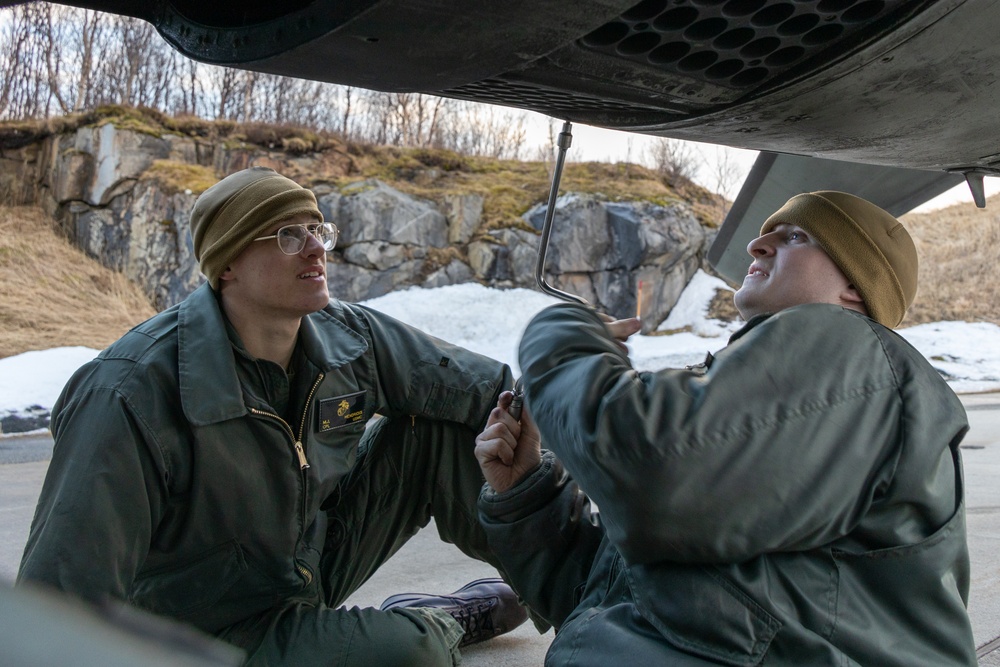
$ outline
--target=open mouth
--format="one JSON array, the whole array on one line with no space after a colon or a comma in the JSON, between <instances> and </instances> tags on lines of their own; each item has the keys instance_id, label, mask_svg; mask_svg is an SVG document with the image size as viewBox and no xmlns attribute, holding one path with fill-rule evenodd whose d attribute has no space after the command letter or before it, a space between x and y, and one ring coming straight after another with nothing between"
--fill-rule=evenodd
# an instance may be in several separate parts
<instances>
[{"instance_id":1,"label":"open mouth","mask_svg":"<svg viewBox=\"0 0 1000 667\"><path fill-rule=\"evenodd\" d=\"M319 277L323 276L323 272L316 270L310 271L299 275L299 279L307 279Z\"/></svg>"}]
</instances>

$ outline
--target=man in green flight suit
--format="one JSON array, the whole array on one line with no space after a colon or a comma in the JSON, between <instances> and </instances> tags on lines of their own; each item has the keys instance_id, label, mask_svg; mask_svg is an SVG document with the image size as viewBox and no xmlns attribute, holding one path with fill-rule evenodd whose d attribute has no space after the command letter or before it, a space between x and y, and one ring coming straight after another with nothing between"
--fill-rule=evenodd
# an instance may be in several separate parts
<instances>
[{"instance_id":1,"label":"man in green flight suit","mask_svg":"<svg viewBox=\"0 0 1000 667\"><path fill-rule=\"evenodd\" d=\"M513 383L507 366L438 340L373 310L329 299L325 255L336 243L337 227L323 220L312 192L269 169L256 167L229 176L199 196L191 216L194 252L208 281L184 301L134 328L73 375L53 409L54 450L19 571L19 581L45 584L88 601L123 600L150 611L181 620L246 650L249 665L450 665L460 660L458 647L507 632L527 618L512 591L499 578L476 581L447 597L407 596L376 609L336 608L433 516L442 538L475 558L498 564L477 521L475 502L483 482L473 445L501 391Z\"/></svg>"},{"instance_id":2,"label":"man in green flight suit","mask_svg":"<svg viewBox=\"0 0 1000 667\"><path fill-rule=\"evenodd\" d=\"M546 665L918 666L976 665L975 649L967 609L969 573L959 444L968 428L962 405L934 368L895 332L916 292L917 256L910 236L896 219L871 203L847 193L825 191L796 195L767 220L747 251L754 258L734 301L747 323L716 356L697 369L638 372L631 367L623 341L639 328L635 319L607 323L579 304L559 304L540 313L527 327L519 348L526 394L521 423L505 412L511 394L505 393L478 440L477 453L488 481L480 500L480 516L517 592L557 630Z\"/></svg>"}]
</instances>

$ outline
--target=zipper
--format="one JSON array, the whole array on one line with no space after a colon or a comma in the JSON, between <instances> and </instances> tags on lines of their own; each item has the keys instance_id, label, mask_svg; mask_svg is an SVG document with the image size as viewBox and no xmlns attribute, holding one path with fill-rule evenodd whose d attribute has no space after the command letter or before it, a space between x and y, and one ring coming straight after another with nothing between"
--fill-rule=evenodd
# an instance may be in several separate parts
<instances>
[{"instance_id":1,"label":"zipper","mask_svg":"<svg viewBox=\"0 0 1000 667\"><path fill-rule=\"evenodd\" d=\"M291 426L279 415L254 408L249 408L250 412L256 415L270 418L275 420L282 425L294 443L294 448L299 464L300 470L307 470L310 466L305 451L303 443L305 426L306 426L311 400L323 379L325 375L320 373L314 383L307 397L300 426L299 433L297 438Z\"/></svg>"},{"instance_id":2,"label":"zipper","mask_svg":"<svg viewBox=\"0 0 1000 667\"><path fill-rule=\"evenodd\" d=\"M306 526L307 484L307 475L306 471L310 466L307 460L303 444L306 426L308 420L312 399L319 386L326 375L321 372L317 377L306 399L302 417L300 421L299 436L295 444L295 449L299 459L300 472L302 480L301 523L304 532ZM296 568L305 580L307 586L311 584L313 577L312 572L304 565L297 562Z\"/></svg>"},{"instance_id":3,"label":"zipper","mask_svg":"<svg viewBox=\"0 0 1000 667\"><path fill-rule=\"evenodd\" d=\"M305 456L304 448L299 440L296 440L295 434L292 428L283 418L276 414L264 411L252 407L248 409L252 414L274 420L281 424L289 437L294 443L294 449L298 457L300 466L300 470L304 470L308 468L309 464Z\"/></svg>"},{"instance_id":4,"label":"zipper","mask_svg":"<svg viewBox=\"0 0 1000 667\"><path fill-rule=\"evenodd\" d=\"M295 443L295 447L299 460L301 470L309 469L309 464L305 452L303 443L304 439L304 434L310 409L311 402L314 395L320 384L326 375L321 372L317 377L306 399L302 418L300 421L299 438Z\"/></svg>"},{"instance_id":5,"label":"zipper","mask_svg":"<svg viewBox=\"0 0 1000 667\"><path fill-rule=\"evenodd\" d=\"M292 428L283 418L276 414L267 412L254 408L248 408L252 414L273 419L282 425L289 436L294 442L294 449L298 460L302 487L300 510L301 519L300 524L304 532L306 525L307 485L308 480L306 470L310 467L303 444L304 434L309 414L310 404L315 393L325 376L324 372L320 373L314 383L307 397L297 439ZM313 576L311 571L301 563L296 562L295 567L298 572L305 580L307 586L311 583Z\"/></svg>"}]
</instances>

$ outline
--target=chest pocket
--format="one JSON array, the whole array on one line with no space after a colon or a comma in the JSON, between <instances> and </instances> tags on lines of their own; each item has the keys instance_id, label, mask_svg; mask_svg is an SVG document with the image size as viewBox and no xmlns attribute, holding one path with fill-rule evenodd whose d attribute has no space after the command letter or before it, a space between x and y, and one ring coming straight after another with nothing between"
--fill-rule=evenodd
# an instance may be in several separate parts
<instances>
[{"instance_id":1,"label":"chest pocket","mask_svg":"<svg viewBox=\"0 0 1000 667\"><path fill-rule=\"evenodd\" d=\"M308 435L304 443L306 456L310 464L309 475L311 481L310 496L315 500L322 501L351 469L357 460L359 444L365 432L367 423L374 411L373 393L339 377L328 375L318 395L313 397L309 410L307 429ZM325 386L327 382L332 383L329 389Z\"/></svg>"},{"instance_id":2,"label":"chest pocket","mask_svg":"<svg viewBox=\"0 0 1000 667\"><path fill-rule=\"evenodd\" d=\"M365 432L365 422L355 424L351 424L335 430L314 434L311 440L307 445L307 456L313 468L317 468L325 475L333 474L339 477L348 472L356 461L360 442Z\"/></svg>"}]
</instances>

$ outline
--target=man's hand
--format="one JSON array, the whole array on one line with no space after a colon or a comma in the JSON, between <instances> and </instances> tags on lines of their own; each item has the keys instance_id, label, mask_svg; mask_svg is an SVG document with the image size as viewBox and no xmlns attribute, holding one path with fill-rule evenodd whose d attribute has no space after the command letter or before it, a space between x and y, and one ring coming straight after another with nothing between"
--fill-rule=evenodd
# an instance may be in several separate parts
<instances>
[{"instance_id":1,"label":"man's hand","mask_svg":"<svg viewBox=\"0 0 1000 667\"><path fill-rule=\"evenodd\" d=\"M512 391L505 391L499 397L498 406L491 411L485 430L477 437L475 454L486 479L492 488L501 493L513 487L529 473L534 470L541 460L541 447L540 434L526 406L522 411L520 424L507 411L513 397Z\"/></svg>"},{"instance_id":2,"label":"man's hand","mask_svg":"<svg viewBox=\"0 0 1000 667\"><path fill-rule=\"evenodd\" d=\"M611 316L601 313L597 314L605 324L609 331L621 350L627 354L628 350L625 343L631 335L641 330L641 321L636 317L618 320L614 320Z\"/></svg>"}]
</instances>

